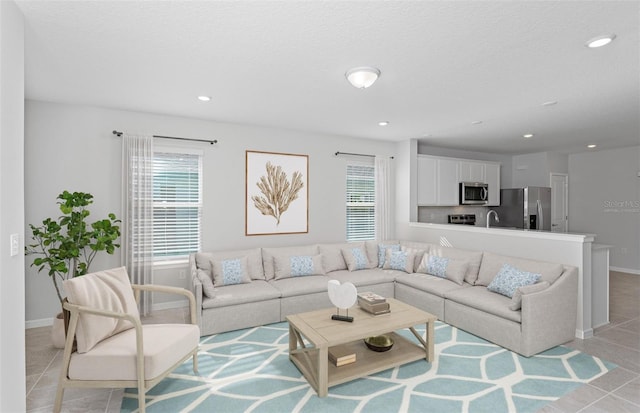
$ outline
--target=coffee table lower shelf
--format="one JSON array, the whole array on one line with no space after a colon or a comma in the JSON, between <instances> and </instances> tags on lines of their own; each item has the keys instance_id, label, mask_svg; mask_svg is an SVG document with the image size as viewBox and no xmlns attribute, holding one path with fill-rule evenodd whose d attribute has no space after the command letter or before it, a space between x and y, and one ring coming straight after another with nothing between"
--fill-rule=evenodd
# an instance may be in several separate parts
<instances>
[{"instance_id":1,"label":"coffee table lower shelf","mask_svg":"<svg viewBox=\"0 0 640 413\"><path fill-rule=\"evenodd\" d=\"M368 349L362 339L346 344L356 355L356 362L337 367L329 361L327 368L328 387L330 387L414 361L422 359L426 361L428 357L428 352L424 347L412 342L396 333L390 333L395 345L387 352L376 352ZM319 363L318 349L313 347L298 349L290 354L290 360L295 364L318 394L323 394L319 389L318 380Z\"/></svg>"}]
</instances>

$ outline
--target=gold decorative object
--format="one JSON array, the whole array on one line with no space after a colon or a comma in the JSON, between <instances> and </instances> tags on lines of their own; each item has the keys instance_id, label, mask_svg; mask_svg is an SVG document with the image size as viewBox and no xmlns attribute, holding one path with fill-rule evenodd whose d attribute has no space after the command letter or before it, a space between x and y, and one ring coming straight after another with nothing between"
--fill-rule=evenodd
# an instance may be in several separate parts
<instances>
[{"instance_id":1,"label":"gold decorative object","mask_svg":"<svg viewBox=\"0 0 640 413\"><path fill-rule=\"evenodd\" d=\"M263 215L273 216L279 226L281 215L288 209L290 204L298 198L298 193L304 186L301 172L297 171L293 172L291 183L287 178L287 174L283 171L281 166L274 166L271 162L267 162L266 166L267 176L262 176L256 184L264 196L251 196L255 206Z\"/></svg>"},{"instance_id":2,"label":"gold decorative object","mask_svg":"<svg viewBox=\"0 0 640 413\"><path fill-rule=\"evenodd\" d=\"M379 335L381 336L376 336L365 338L364 341L367 347L372 350L378 352L383 352L387 351L391 349L394 343L393 339L388 335Z\"/></svg>"}]
</instances>

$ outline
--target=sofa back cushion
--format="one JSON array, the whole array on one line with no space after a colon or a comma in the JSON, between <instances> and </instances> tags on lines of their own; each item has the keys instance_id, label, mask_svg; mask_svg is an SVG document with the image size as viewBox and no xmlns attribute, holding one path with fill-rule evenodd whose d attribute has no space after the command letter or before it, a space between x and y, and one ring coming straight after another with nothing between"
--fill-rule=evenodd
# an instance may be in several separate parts
<instances>
[{"instance_id":1,"label":"sofa back cushion","mask_svg":"<svg viewBox=\"0 0 640 413\"><path fill-rule=\"evenodd\" d=\"M353 243L318 244L318 248L319 252L322 256L324 261L324 268L326 272L329 272L348 269L342 253L342 248L359 247L364 247L364 242L355 242Z\"/></svg>"},{"instance_id":2,"label":"sofa back cushion","mask_svg":"<svg viewBox=\"0 0 640 413\"><path fill-rule=\"evenodd\" d=\"M488 252L484 252L477 281L474 285L488 286L500 271L504 264L508 264L522 271L541 274L541 280L546 281L552 284L559 278L563 271L563 265L554 263L532 260L509 256L500 255Z\"/></svg>"},{"instance_id":3,"label":"sofa back cushion","mask_svg":"<svg viewBox=\"0 0 640 413\"><path fill-rule=\"evenodd\" d=\"M370 240L372 241L365 241L365 248L367 257L372 268L379 267L381 268L383 264L379 262L379 255L380 251L379 244L390 245L397 244L401 243L397 240L390 240L376 241Z\"/></svg>"},{"instance_id":4,"label":"sofa back cushion","mask_svg":"<svg viewBox=\"0 0 640 413\"><path fill-rule=\"evenodd\" d=\"M476 282L483 257L483 253L480 251L474 251L455 248L432 245L429 255L467 261L468 263L468 267L463 281L473 285ZM499 267L496 272L499 271Z\"/></svg>"},{"instance_id":5,"label":"sofa back cushion","mask_svg":"<svg viewBox=\"0 0 640 413\"><path fill-rule=\"evenodd\" d=\"M274 257L277 256L283 257L298 256L312 256L318 254L318 245L310 245L308 246L278 247L274 248L262 248L262 262L264 270L264 274L267 280L271 280L275 278L275 272Z\"/></svg>"},{"instance_id":6,"label":"sofa back cushion","mask_svg":"<svg viewBox=\"0 0 640 413\"><path fill-rule=\"evenodd\" d=\"M263 268L262 256L260 247L254 249L211 252L200 252L195 254L196 267L205 271L213 278L213 274L211 264L212 261L219 261L231 259L236 259L246 257L247 259L247 271L251 280L265 280Z\"/></svg>"}]
</instances>

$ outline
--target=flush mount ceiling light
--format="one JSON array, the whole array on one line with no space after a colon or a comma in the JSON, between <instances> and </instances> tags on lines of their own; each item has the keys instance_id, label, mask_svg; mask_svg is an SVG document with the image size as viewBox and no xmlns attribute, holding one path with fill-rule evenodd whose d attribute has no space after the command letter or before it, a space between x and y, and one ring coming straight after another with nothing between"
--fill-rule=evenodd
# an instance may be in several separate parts
<instances>
[{"instance_id":1,"label":"flush mount ceiling light","mask_svg":"<svg viewBox=\"0 0 640 413\"><path fill-rule=\"evenodd\" d=\"M211 99L211 97L209 96L202 95L197 97L198 99L199 100L205 102L209 102Z\"/></svg>"},{"instance_id":2,"label":"flush mount ceiling light","mask_svg":"<svg viewBox=\"0 0 640 413\"><path fill-rule=\"evenodd\" d=\"M472 121L471 124L474 125L479 125L483 123L483 121L479 120L475 120L477 121Z\"/></svg>"},{"instance_id":3,"label":"flush mount ceiling light","mask_svg":"<svg viewBox=\"0 0 640 413\"><path fill-rule=\"evenodd\" d=\"M542 102L542 106L548 106L546 107L555 105L559 102L557 101L548 101L543 103Z\"/></svg>"},{"instance_id":4,"label":"flush mount ceiling light","mask_svg":"<svg viewBox=\"0 0 640 413\"><path fill-rule=\"evenodd\" d=\"M535 134L527 133L529 134L524 134L523 137L529 139L527 138L532 138L534 135Z\"/></svg>"},{"instance_id":5,"label":"flush mount ceiling light","mask_svg":"<svg viewBox=\"0 0 640 413\"><path fill-rule=\"evenodd\" d=\"M352 86L360 89L364 89L369 87L377 80L381 73L379 69L371 67L357 67L348 70L345 74L345 76Z\"/></svg>"},{"instance_id":6,"label":"flush mount ceiling light","mask_svg":"<svg viewBox=\"0 0 640 413\"><path fill-rule=\"evenodd\" d=\"M595 144L590 144L586 146L588 147L586 148L592 149L597 147L597 145Z\"/></svg>"},{"instance_id":7,"label":"flush mount ceiling light","mask_svg":"<svg viewBox=\"0 0 640 413\"><path fill-rule=\"evenodd\" d=\"M387 126L389 125L389 121L381 121L377 123L379 124L377 125L382 126Z\"/></svg>"},{"instance_id":8,"label":"flush mount ceiling light","mask_svg":"<svg viewBox=\"0 0 640 413\"><path fill-rule=\"evenodd\" d=\"M589 48L596 48L604 46L610 43L616 38L616 34L610 34L608 35L603 35L593 38L586 42L585 46Z\"/></svg>"}]
</instances>

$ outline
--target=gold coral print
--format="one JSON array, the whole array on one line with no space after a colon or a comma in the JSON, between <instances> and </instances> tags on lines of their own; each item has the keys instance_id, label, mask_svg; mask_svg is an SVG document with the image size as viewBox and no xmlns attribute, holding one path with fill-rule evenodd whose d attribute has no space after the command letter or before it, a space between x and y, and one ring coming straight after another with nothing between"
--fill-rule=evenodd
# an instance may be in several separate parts
<instances>
[{"instance_id":1,"label":"gold coral print","mask_svg":"<svg viewBox=\"0 0 640 413\"><path fill-rule=\"evenodd\" d=\"M266 167L266 175L261 176L259 181L256 184L263 195L259 196L255 195L251 197L256 208L265 216L273 216L279 225L283 213L287 211L292 202L296 200L300 191L304 186L301 173L297 171L293 172L290 183L287 177L281 166L274 166L271 162L267 162Z\"/></svg>"}]
</instances>

